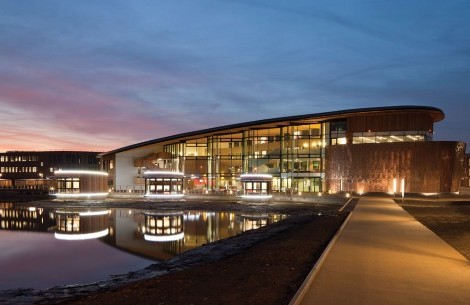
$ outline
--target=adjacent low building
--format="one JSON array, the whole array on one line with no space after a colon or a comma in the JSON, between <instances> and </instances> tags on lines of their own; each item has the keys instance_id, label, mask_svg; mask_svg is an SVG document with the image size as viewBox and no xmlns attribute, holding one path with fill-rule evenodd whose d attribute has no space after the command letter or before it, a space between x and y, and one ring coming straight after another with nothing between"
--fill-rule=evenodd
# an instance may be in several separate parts
<instances>
[{"instance_id":1,"label":"adjacent low building","mask_svg":"<svg viewBox=\"0 0 470 305\"><path fill-rule=\"evenodd\" d=\"M154 187L145 180L145 172L178 172L184 174L182 185L185 192L221 192L246 194L252 192L242 180L242 175L250 174L267 175L272 178L266 186L266 193L327 193L348 192L364 193L368 192L407 193L458 193L464 173L466 143L455 141L433 141L434 124L444 119L444 113L439 108L420 106L397 106L393 107L367 108L276 118L223 126L156 139L124 147L102 154L101 168L108 173L108 186L113 192L136 193L143 194L157 189L158 182ZM259 192L265 191L259 182Z\"/></svg>"},{"instance_id":2,"label":"adjacent low building","mask_svg":"<svg viewBox=\"0 0 470 305\"><path fill-rule=\"evenodd\" d=\"M54 171L67 169L98 170L100 167L99 163L98 152L68 151L9 151L0 153L0 187L12 187L24 189L49 189L51 180L47 178L54 176Z\"/></svg>"}]
</instances>

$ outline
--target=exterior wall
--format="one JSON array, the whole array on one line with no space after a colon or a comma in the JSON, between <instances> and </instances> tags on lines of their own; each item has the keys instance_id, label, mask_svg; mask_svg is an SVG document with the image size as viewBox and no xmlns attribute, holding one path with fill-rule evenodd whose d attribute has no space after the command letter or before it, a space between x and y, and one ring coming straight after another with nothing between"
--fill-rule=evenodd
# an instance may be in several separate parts
<instances>
[{"instance_id":1,"label":"exterior wall","mask_svg":"<svg viewBox=\"0 0 470 305\"><path fill-rule=\"evenodd\" d=\"M470 154L466 154L464 162L464 176L462 180L462 187L470 187Z\"/></svg>"},{"instance_id":2,"label":"exterior wall","mask_svg":"<svg viewBox=\"0 0 470 305\"><path fill-rule=\"evenodd\" d=\"M137 177L139 173L138 172L138 168L134 167L134 158L128 155L122 156L119 154L117 154L115 160L116 160L115 179L115 184L118 188L114 191L126 190L126 191L130 190L134 190L138 189L144 191L144 184L136 184L135 177Z\"/></svg>"},{"instance_id":3,"label":"exterior wall","mask_svg":"<svg viewBox=\"0 0 470 305\"><path fill-rule=\"evenodd\" d=\"M108 180L107 185L108 183L108 189L112 189L115 187L116 169L115 165L116 163L115 158L115 154L110 154L101 157L100 168L103 172L104 171L108 173Z\"/></svg>"},{"instance_id":4,"label":"exterior wall","mask_svg":"<svg viewBox=\"0 0 470 305\"><path fill-rule=\"evenodd\" d=\"M1 178L12 180L14 185L14 181L20 179L39 179L46 178L53 175L54 171L61 169L72 169L95 170L99 169L99 165L98 152L64 151L47 151L43 152L25 151L11 151L13 152L0 153L0 170Z\"/></svg>"},{"instance_id":5,"label":"exterior wall","mask_svg":"<svg viewBox=\"0 0 470 305\"><path fill-rule=\"evenodd\" d=\"M465 144L461 142L417 142L413 143L394 143L364 144L329 146L326 150L326 188L334 192L340 191L363 192L384 192L393 193L393 180L396 179L396 193L400 192L401 179L405 178L405 192L418 193L427 193L458 192L463 172L463 168L465 153Z\"/></svg>"},{"instance_id":6,"label":"exterior wall","mask_svg":"<svg viewBox=\"0 0 470 305\"><path fill-rule=\"evenodd\" d=\"M53 185L51 180L49 179L18 179L16 180L15 181L15 185L17 188L24 189L38 189L49 190L49 188Z\"/></svg>"},{"instance_id":7,"label":"exterior wall","mask_svg":"<svg viewBox=\"0 0 470 305\"><path fill-rule=\"evenodd\" d=\"M80 175L79 177L81 182L80 189L82 193L107 193L108 191L107 181L107 177L105 176L87 175Z\"/></svg>"},{"instance_id":8,"label":"exterior wall","mask_svg":"<svg viewBox=\"0 0 470 305\"><path fill-rule=\"evenodd\" d=\"M85 193L108 193L107 176L101 175L92 174L70 173L56 175L54 182L54 190L61 194L72 193L76 193L80 194ZM62 178L79 178L79 189L65 191L60 189L59 188L57 179Z\"/></svg>"},{"instance_id":9,"label":"exterior wall","mask_svg":"<svg viewBox=\"0 0 470 305\"><path fill-rule=\"evenodd\" d=\"M401 111L394 113L378 113L363 115L352 116L347 119L348 127L349 132L383 131L417 130L425 130L431 132L433 131L433 119L429 114L429 113L413 111L405 112Z\"/></svg>"}]
</instances>

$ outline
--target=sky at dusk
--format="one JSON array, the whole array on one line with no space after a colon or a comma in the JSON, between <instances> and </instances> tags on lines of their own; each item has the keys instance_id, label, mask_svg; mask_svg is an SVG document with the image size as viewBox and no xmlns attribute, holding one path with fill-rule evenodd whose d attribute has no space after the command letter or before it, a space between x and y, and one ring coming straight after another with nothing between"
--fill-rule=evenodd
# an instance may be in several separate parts
<instances>
[{"instance_id":1,"label":"sky at dusk","mask_svg":"<svg viewBox=\"0 0 470 305\"><path fill-rule=\"evenodd\" d=\"M147 140L222 125L278 117L367 107L409 105L435 106L443 110L447 116L444 121L436 124L434 140L461 140L469 143L470 85L470 0L357 0L295 0L291 1L269 0L188 0L110 1L42 0L0 0L0 150L86 150L105 151Z\"/></svg>"}]
</instances>

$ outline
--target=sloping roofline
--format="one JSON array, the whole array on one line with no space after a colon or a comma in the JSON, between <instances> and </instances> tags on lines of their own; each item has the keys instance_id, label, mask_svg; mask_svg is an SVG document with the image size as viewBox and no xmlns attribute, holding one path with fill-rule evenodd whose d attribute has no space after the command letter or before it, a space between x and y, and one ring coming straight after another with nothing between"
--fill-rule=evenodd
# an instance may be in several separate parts
<instances>
[{"instance_id":1,"label":"sloping roofline","mask_svg":"<svg viewBox=\"0 0 470 305\"><path fill-rule=\"evenodd\" d=\"M387 106L383 107L361 108L320 113L273 118L233 124L193 131L155 139L133 144L100 154L102 156L113 154L145 146L178 139L183 138L190 137L233 129L242 128L250 126L257 126L276 123L281 123L285 121L299 121L309 119L323 120L344 118L350 116L365 113L372 114L378 112L411 111L415 110L428 112L433 119L434 124L444 119L445 116L442 110L438 108L429 106Z\"/></svg>"}]
</instances>

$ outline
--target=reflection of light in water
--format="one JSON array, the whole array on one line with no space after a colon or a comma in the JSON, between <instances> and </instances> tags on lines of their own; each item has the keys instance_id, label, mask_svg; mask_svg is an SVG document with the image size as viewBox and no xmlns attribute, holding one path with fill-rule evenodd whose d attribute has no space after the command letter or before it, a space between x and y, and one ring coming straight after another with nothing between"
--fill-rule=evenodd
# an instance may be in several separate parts
<instances>
[{"instance_id":1,"label":"reflection of light in water","mask_svg":"<svg viewBox=\"0 0 470 305\"><path fill-rule=\"evenodd\" d=\"M0 225L0 229L15 230L34 230L34 228L39 228L44 226L45 220L47 223L47 215L43 215L44 210L42 208L30 207L15 207L11 205L3 203L0 203L0 216L1 220Z\"/></svg>"},{"instance_id":2,"label":"reflection of light in water","mask_svg":"<svg viewBox=\"0 0 470 305\"><path fill-rule=\"evenodd\" d=\"M259 215L240 215L243 221L243 231L246 231L260 228L265 226L268 225L269 221L269 216L265 214L261 214Z\"/></svg>"},{"instance_id":3,"label":"reflection of light in water","mask_svg":"<svg viewBox=\"0 0 470 305\"><path fill-rule=\"evenodd\" d=\"M74 234L55 233L54 235L56 239L63 240L83 240L100 238L108 235L109 233L109 229L105 229L105 230L97 232L90 233Z\"/></svg>"},{"instance_id":4,"label":"reflection of light in water","mask_svg":"<svg viewBox=\"0 0 470 305\"><path fill-rule=\"evenodd\" d=\"M144 213L144 219L145 217L144 225L142 225L141 230L144 235L144 239L148 241L163 242L181 240L184 236L183 215L183 211L161 211L157 212L150 212Z\"/></svg>"},{"instance_id":5,"label":"reflection of light in water","mask_svg":"<svg viewBox=\"0 0 470 305\"><path fill-rule=\"evenodd\" d=\"M99 216L106 215L110 213L110 210L106 209L107 210L95 210L91 211L91 210L80 212L82 211L74 210L56 210L55 213L58 214L77 215L85 217L90 216Z\"/></svg>"},{"instance_id":6,"label":"reflection of light in water","mask_svg":"<svg viewBox=\"0 0 470 305\"><path fill-rule=\"evenodd\" d=\"M108 210L105 210L101 211L94 211L80 212L79 215L82 216L96 216L105 215L109 213L109 211Z\"/></svg>"},{"instance_id":7,"label":"reflection of light in water","mask_svg":"<svg viewBox=\"0 0 470 305\"><path fill-rule=\"evenodd\" d=\"M111 211L106 209L84 211L79 209L77 210L71 209L73 210L58 210L55 212L56 228L55 238L63 240L80 240L100 238L109 235L109 230L108 226L109 220L108 216Z\"/></svg>"},{"instance_id":8,"label":"reflection of light in water","mask_svg":"<svg viewBox=\"0 0 470 305\"><path fill-rule=\"evenodd\" d=\"M162 242L175 241L180 240L184 238L184 232L182 232L177 234L171 235L152 235L144 234L144 239L147 241L158 242Z\"/></svg>"},{"instance_id":9,"label":"reflection of light in water","mask_svg":"<svg viewBox=\"0 0 470 305\"><path fill-rule=\"evenodd\" d=\"M199 213L195 214L194 214L189 213L184 215L184 220L187 221L192 221L199 220L200 216L200 214Z\"/></svg>"},{"instance_id":10,"label":"reflection of light in water","mask_svg":"<svg viewBox=\"0 0 470 305\"><path fill-rule=\"evenodd\" d=\"M243 199L255 200L259 199L257 200L266 199L271 199L272 197L272 195L241 195L242 200Z\"/></svg>"},{"instance_id":11,"label":"reflection of light in water","mask_svg":"<svg viewBox=\"0 0 470 305\"><path fill-rule=\"evenodd\" d=\"M160 199L181 199L185 197L185 195L183 194L145 194L146 199L147 198Z\"/></svg>"},{"instance_id":12,"label":"reflection of light in water","mask_svg":"<svg viewBox=\"0 0 470 305\"><path fill-rule=\"evenodd\" d=\"M105 197L109 194L107 193L81 193L71 194L61 193L57 193L53 195L57 197L58 198L98 198Z\"/></svg>"}]
</instances>

